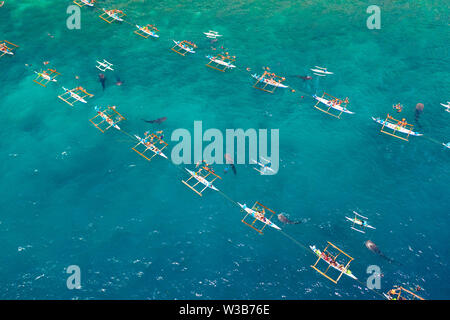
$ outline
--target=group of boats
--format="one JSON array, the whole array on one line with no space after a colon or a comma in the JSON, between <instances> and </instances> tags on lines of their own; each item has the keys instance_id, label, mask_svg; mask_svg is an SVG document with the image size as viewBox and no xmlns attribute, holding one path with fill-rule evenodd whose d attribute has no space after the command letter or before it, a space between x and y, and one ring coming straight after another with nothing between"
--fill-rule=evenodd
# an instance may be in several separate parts
<instances>
[{"instance_id":1,"label":"group of boats","mask_svg":"<svg viewBox=\"0 0 450 320\"><path fill-rule=\"evenodd\" d=\"M199 184L204 186L201 191L193 190L200 194L206 189L220 191L213 183L218 177L207 167L196 171L185 168L190 178L195 180ZM264 225L280 231L282 229L270 219L273 218L267 216L268 208L257 206L249 207L245 204L237 202L240 208L247 214ZM334 257L327 254L326 250L322 251L311 244L310 249L319 259L327 264L332 268L353 279L358 280L348 267L336 261ZM400 132L408 135L419 136L423 135L407 127L405 121L397 122L389 116L385 119L371 117L375 122L396 132ZM341 113L352 114L355 113L347 109L348 100L332 99L326 99L325 95L321 97L315 95L311 96L320 103ZM288 88L288 86L282 83L285 79L266 71L261 76L256 73L250 75L260 83L278 88ZM140 145L144 146L144 154L148 149L155 155L168 159L161 148L158 148L153 140L155 136L146 134L144 138L135 134L134 136ZM376 229L368 223L368 218L354 211L354 217L344 217L352 223L351 229L364 234L367 229ZM116 120L104 110L94 107L98 117L110 127L121 130L118 124L124 118L120 117ZM64 92L77 102L87 103L85 96L92 96L81 87L69 90L63 87ZM211 62L231 69L236 67L233 63L234 59L221 55L207 55L206 58ZM262 174L271 174L275 172L270 166L270 161L260 156L259 161L251 159L251 162L257 166L255 170ZM187 41L173 41L178 50L174 51L194 54L197 47L194 43ZM135 25L139 32L147 36L158 38L158 29L153 25L142 26ZM120 10L108 10L102 9L105 15L111 19L105 21L122 21L124 13ZM56 82L56 70L48 69L54 73L46 71L34 72L40 77L49 82ZM310 70L316 75L321 77L334 74L323 67L316 66ZM108 70L114 71L111 64L103 58L103 61L97 61L97 68L104 72ZM0 44L0 52L4 54L13 55L13 50L5 42ZM208 39L215 39L222 36L218 32L210 30L204 33ZM94 6L95 0L77 0L82 4L88 6ZM450 113L450 101L446 104L440 103ZM207 180L210 174L216 177L212 180ZM114 107L107 107L117 113ZM450 149L450 143L443 145ZM103 133L98 124L93 122ZM8 42L11 45L16 46Z\"/></svg>"}]
</instances>

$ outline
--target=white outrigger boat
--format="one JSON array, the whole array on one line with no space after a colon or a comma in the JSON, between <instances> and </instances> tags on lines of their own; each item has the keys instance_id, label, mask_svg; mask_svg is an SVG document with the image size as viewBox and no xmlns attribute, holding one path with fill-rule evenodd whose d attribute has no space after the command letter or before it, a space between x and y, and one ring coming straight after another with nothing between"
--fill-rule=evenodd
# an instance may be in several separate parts
<instances>
[{"instance_id":1,"label":"white outrigger boat","mask_svg":"<svg viewBox=\"0 0 450 320\"><path fill-rule=\"evenodd\" d=\"M287 88L289 87L279 82L272 79L265 78L264 76L256 75L258 74L253 74L252 77L256 79L260 82L264 82L265 84L270 85L276 87L283 88Z\"/></svg>"},{"instance_id":2,"label":"white outrigger boat","mask_svg":"<svg viewBox=\"0 0 450 320\"><path fill-rule=\"evenodd\" d=\"M195 52L194 47L191 47L183 43L187 43L183 41L177 41L173 40L173 41L175 44L175 45L184 50L187 52L194 54Z\"/></svg>"},{"instance_id":3,"label":"white outrigger boat","mask_svg":"<svg viewBox=\"0 0 450 320\"><path fill-rule=\"evenodd\" d=\"M2 54L14 55L14 52L7 47L7 46L2 44L1 46L0 44L0 52L4 53Z\"/></svg>"},{"instance_id":4,"label":"white outrigger boat","mask_svg":"<svg viewBox=\"0 0 450 320\"><path fill-rule=\"evenodd\" d=\"M210 61L215 63L226 67L227 68L235 68L236 66L229 62L224 61L215 57L211 55L207 55L206 58L210 60Z\"/></svg>"},{"instance_id":5,"label":"white outrigger boat","mask_svg":"<svg viewBox=\"0 0 450 320\"><path fill-rule=\"evenodd\" d=\"M114 70L112 67L114 65L110 63L104 59L103 58L103 62L97 61L95 61L99 64L95 67L98 69L103 72L105 72L107 70L115 71Z\"/></svg>"},{"instance_id":6,"label":"white outrigger boat","mask_svg":"<svg viewBox=\"0 0 450 320\"><path fill-rule=\"evenodd\" d=\"M135 134L136 139L147 148L145 149L153 152L154 154L159 155L164 158L168 159L166 155L158 148L152 143L149 141L147 141L148 137L146 138L142 138L136 135Z\"/></svg>"},{"instance_id":7,"label":"white outrigger boat","mask_svg":"<svg viewBox=\"0 0 450 320\"><path fill-rule=\"evenodd\" d=\"M81 3L80 4L75 1L74 2L79 5L82 4L80 5L85 5L90 7L94 7L95 1L96 0L77 0Z\"/></svg>"},{"instance_id":8,"label":"white outrigger boat","mask_svg":"<svg viewBox=\"0 0 450 320\"><path fill-rule=\"evenodd\" d=\"M34 73L38 75L40 77L48 81L49 82L57 82L57 80L56 79L51 77L50 75L45 72L40 72L34 71Z\"/></svg>"},{"instance_id":9,"label":"white outrigger boat","mask_svg":"<svg viewBox=\"0 0 450 320\"><path fill-rule=\"evenodd\" d=\"M195 179L201 183L206 186L200 193L207 188L209 188L216 191L219 191L213 184L203 177L197 174L197 173L186 168L184 169Z\"/></svg>"},{"instance_id":10,"label":"white outrigger boat","mask_svg":"<svg viewBox=\"0 0 450 320\"><path fill-rule=\"evenodd\" d=\"M446 143L448 144L442 143L443 146L449 149L450 149L450 142Z\"/></svg>"},{"instance_id":11,"label":"white outrigger boat","mask_svg":"<svg viewBox=\"0 0 450 320\"><path fill-rule=\"evenodd\" d=\"M99 109L97 107L95 108L99 116L112 127L118 130L121 130L119 126L107 115Z\"/></svg>"},{"instance_id":12,"label":"white outrigger boat","mask_svg":"<svg viewBox=\"0 0 450 320\"><path fill-rule=\"evenodd\" d=\"M445 108L447 109L444 111L450 112L450 102L447 102L447 104L441 103L440 104Z\"/></svg>"},{"instance_id":13,"label":"white outrigger boat","mask_svg":"<svg viewBox=\"0 0 450 320\"><path fill-rule=\"evenodd\" d=\"M8 55L14 55L14 50L18 48L18 46L12 43L5 40L4 39L1 43L0 41L0 57L7 54ZM8 47L8 45L11 45L11 47Z\"/></svg>"},{"instance_id":14,"label":"white outrigger boat","mask_svg":"<svg viewBox=\"0 0 450 320\"><path fill-rule=\"evenodd\" d=\"M281 230L282 229L265 217L264 214L263 214L252 209L247 207L246 204L244 204L238 203L238 204L242 209L253 217L266 225L276 229L279 230Z\"/></svg>"},{"instance_id":15,"label":"white outrigger boat","mask_svg":"<svg viewBox=\"0 0 450 320\"><path fill-rule=\"evenodd\" d=\"M315 69L311 69L313 68L309 69L314 72L315 75L320 76L324 76L332 74L335 74L332 72L327 71L327 68L323 68L318 66L315 66Z\"/></svg>"},{"instance_id":16,"label":"white outrigger boat","mask_svg":"<svg viewBox=\"0 0 450 320\"><path fill-rule=\"evenodd\" d=\"M356 215L355 216L354 218L346 217L345 218L353 223L353 226L350 228L358 232L365 233L365 231L354 227L355 224L359 226L364 229L366 228L375 229L377 229L376 228L370 225L368 225L367 220L361 220L364 219L368 219L368 218L361 215L354 211L352 212ZM357 218L359 217L363 219L361 219Z\"/></svg>"},{"instance_id":17,"label":"white outrigger boat","mask_svg":"<svg viewBox=\"0 0 450 320\"><path fill-rule=\"evenodd\" d=\"M107 10L103 8L104 9L102 9L105 14L112 19L116 21L122 22L124 21L119 14L120 13L123 17L124 13L120 10L115 9L111 10ZM109 22L108 20L107 22Z\"/></svg>"},{"instance_id":18,"label":"white outrigger boat","mask_svg":"<svg viewBox=\"0 0 450 320\"><path fill-rule=\"evenodd\" d=\"M207 32L203 32L206 36L208 38L213 39L217 39L215 38L220 37L223 35L218 34L218 32L210 30Z\"/></svg>"},{"instance_id":19,"label":"white outrigger boat","mask_svg":"<svg viewBox=\"0 0 450 320\"><path fill-rule=\"evenodd\" d=\"M320 97L315 94L314 93L313 98L322 103L332 108L341 112L342 113L353 114L355 113L342 106L338 104L333 103L333 102L322 97Z\"/></svg>"},{"instance_id":20,"label":"white outrigger boat","mask_svg":"<svg viewBox=\"0 0 450 320\"><path fill-rule=\"evenodd\" d=\"M332 267L338 271L344 274L353 279L357 280L357 277L353 275L351 271L350 270L345 268L344 266L339 264L336 262L332 264L329 260L326 259L322 252L313 245L314 246L309 246L310 248L316 255L318 257L324 261Z\"/></svg>"},{"instance_id":21,"label":"white outrigger boat","mask_svg":"<svg viewBox=\"0 0 450 320\"><path fill-rule=\"evenodd\" d=\"M409 135L418 136L422 136L423 134L416 132L396 124L389 122L378 117L379 118L372 117L372 121L373 120L381 125L382 125L389 128L389 129Z\"/></svg>"},{"instance_id":22,"label":"white outrigger boat","mask_svg":"<svg viewBox=\"0 0 450 320\"><path fill-rule=\"evenodd\" d=\"M152 31L149 27L144 26L142 27L138 25L136 25L137 28L145 34L149 36L151 36L155 38L159 38L159 36L156 32Z\"/></svg>"},{"instance_id":23,"label":"white outrigger boat","mask_svg":"<svg viewBox=\"0 0 450 320\"><path fill-rule=\"evenodd\" d=\"M87 101L83 98L74 92L72 91L74 90L70 90L64 87L62 87L65 92L68 93L69 93L70 96L77 101L84 103L87 103Z\"/></svg>"},{"instance_id":24,"label":"white outrigger boat","mask_svg":"<svg viewBox=\"0 0 450 320\"><path fill-rule=\"evenodd\" d=\"M275 171L271 168L267 166L272 162L260 156L260 159L266 163L259 162L253 159L251 159L251 162L260 166L261 168L262 169L254 168L254 169L259 172L260 172L261 175L264 175L268 173L268 172L275 173Z\"/></svg>"}]
</instances>

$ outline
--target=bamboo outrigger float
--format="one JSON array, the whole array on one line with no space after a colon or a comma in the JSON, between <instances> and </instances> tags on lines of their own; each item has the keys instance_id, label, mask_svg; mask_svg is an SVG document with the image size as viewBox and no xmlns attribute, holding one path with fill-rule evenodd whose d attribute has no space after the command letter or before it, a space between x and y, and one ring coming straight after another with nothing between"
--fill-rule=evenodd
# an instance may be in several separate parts
<instances>
[{"instance_id":1,"label":"bamboo outrigger float","mask_svg":"<svg viewBox=\"0 0 450 320\"><path fill-rule=\"evenodd\" d=\"M206 58L210 60L208 64L206 64L206 66L219 71L224 72L228 69L231 69L236 67L236 66L232 64L235 62L235 56L230 56L227 51L224 55L220 54L216 55L218 56L207 55Z\"/></svg>"},{"instance_id":2,"label":"bamboo outrigger float","mask_svg":"<svg viewBox=\"0 0 450 320\"><path fill-rule=\"evenodd\" d=\"M134 33L146 39L150 37L158 38L160 36L156 33L159 32L155 25L147 24L146 26L142 26L136 25L137 30L134 31Z\"/></svg>"},{"instance_id":3,"label":"bamboo outrigger float","mask_svg":"<svg viewBox=\"0 0 450 320\"><path fill-rule=\"evenodd\" d=\"M157 155L162 157L168 159L166 155L162 151L169 145L155 134L149 134L149 132L144 132L144 138L138 137L140 136L135 135L135 137L139 142L131 149L149 161L150 161ZM153 153L150 157L146 152L149 151ZM155 146L159 144L159 147Z\"/></svg>"},{"instance_id":4,"label":"bamboo outrigger float","mask_svg":"<svg viewBox=\"0 0 450 320\"><path fill-rule=\"evenodd\" d=\"M197 45L192 42L187 41L185 40L181 41L177 41L173 40L173 42L176 44L170 49L173 51L183 56L184 56L188 53L194 54L197 47Z\"/></svg>"},{"instance_id":5,"label":"bamboo outrigger float","mask_svg":"<svg viewBox=\"0 0 450 320\"><path fill-rule=\"evenodd\" d=\"M12 43L6 40L4 40L0 42L0 58L4 56L5 55L13 55L16 53L14 52L19 46Z\"/></svg>"},{"instance_id":6,"label":"bamboo outrigger float","mask_svg":"<svg viewBox=\"0 0 450 320\"><path fill-rule=\"evenodd\" d=\"M124 21L123 18L126 14L122 11L117 9L107 10L103 8L102 10L103 12L99 17L103 20L110 24L114 22L122 22Z\"/></svg>"},{"instance_id":7,"label":"bamboo outrigger float","mask_svg":"<svg viewBox=\"0 0 450 320\"><path fill-rule=\"evenodd\" d=\"M329 115L339 119L342 113L353 114L355 113L347 109L347 108L349 101L347 97L343 100L332 96L325 92L324 92L321 98L316 95L313 95L313 98L317 100L317 103L313 107ZM326 110L319 107L320 103L327 105L329 107ZM334 110L335 110L340 113L333 113L329 111ZM326 97L332 98L330 100L326 99Z\"/></svg>"},{"instance_id":8,"label":"bamboo outrigger float","mask_svg":"<svg viewBox=\"0 0 450 320\"><path fill-rule=\"evenodd\" d=\"M328 245L326 247L322 252L314 246L310 246L310 248L318 257L318 258L315 264L310 266L315 270L322 275L334 283L337 284L343 274L344 274L356 280L357 279L352 273L349 269L349 265L354 259L335 245L328 241L327 240ZM337 278L332 278L328 272L330 267L340 272ZM321 271L317 266L321 260L329 264L325 271ZM345 265L337 262L337 258L341 255L347 257L348 261ZM332 254L328 249L330 246L338 252Z\"/></svg>"},{"instance_id":9,"label":"bamboo outrigger float","mask_svg":"<svg viewBox=\"0 0 450 320\"><path fill-rule=\"evenodd\" d=\"M50 82L57 82L56 77L60 75L56 70L52 69L49 69L44 71L38 72L35 71L36 75L37 73L37 78L33 80L36 83L44 87Z\"/></svg>"},{"instance_id":10,"label":"bamboo outrigger float","mask_svg":"<svg viewBox=\"0 0 450 320\"><path fill-rule=\"evenodd\" d=\"M222 179L221 177L214 173L211 167L205 163L205 165L201 166L199 170L196 172L186 169L185 170L189 173L190 177L186 181L182 180L183 183L200 196L202 196L203 191L204 191L208 188L213 189L211 190L220 191L212 183L217 179ZM189 184L189 180L193 179L194 184ZM210 176L214 178L211 180L207 180ZM202 189L197 188L199 185Z\"/></svg>"},{"instance_id":11,"label":"bamboo outrigger float","mask_svg":"<svg viewBox=\"0 0 450 320\"><path fill-rule=\"evenodd\" d=\"M94 7L94 5L96 1L97 0L74 0L73 2L80 7L88 6L90 7Z\"/></svg>"},{"instance_id":12,"label":"bamboo outrigger float","mask_svg":"<svg viewBox=\"0 0 450 320\"><path fill-rule=\"evenodd\" d=\"M77 102L87 103L88 102L84 99L88 97L92 98L94 95L87 92L83 87L79 86L71 90L70 88L70 90L63 87L62 87L65 92L57 97L62 100L68 104L72 106Z\"/></svg>"},{"instance_id":13,"label":"bamboo outrigger float","mask_svg":"<svg viewBox=\"0 0 450 320\"><path fill-rule=\"evenodd\" d=\"M384 296L389 300L425 300L425 299L416 294L411 291L406 289L401 286L394 286L393 289L389 290L387 293L383 293Z\"/></svg>"},{"instance_id":14,"label":"bamboo outrigger float","mask_svg":"<svg viewBox=\"0 0 450 320\"><path fill-rule=\"evenodd\" d=\"M268 72L266 69L263 74L260 76L256 74L254 74L251 76L257 80L254 84L253 87L260 90L270 93L274 93L277 88L285 88L289 87L281 83L285 81L285 78L277 75L274 73Z\"/></svg>"},{"instance_id":15,"label":"bamboo outrigger float","mask_svg":"<svg viewBox=\"0 0 450 320\"><path fill-rule=\"evenodd\" d=\"M423 134L413 131L413 125L407 123L405 119L399 120L394 119L393 117L388 114L385 120L379 119L381 118L377 118L371 117L374 121L382 125L380 132L384 133L391 136L398 138L405 141L409 141L409 135L418 136L422 136ZM402 136L397 133L406 135L407 136Z\"/></svg>"},{"instance_id":16,"label":"bamboo outrigger float","mask_svg":"<svg viewBox=\"0 0 450 320\"><path fill-rule=\"evenodd\" d=\"M103 133L110 129L112 127L120 131L122 129L118 125L118 123L126 119L116 110L116 106L107 106L104 110L100 110L96 105L95 109L98 114L89 120L93 125ZM96 121L95 118L100 118L100 121Z\"/></svg>"},{"instance_id":17,"label":"bamboo outrigger float","mask_svg":"<svg viewBox=\"0 0 450 320\"><path fill-rule=\"evenodd\" d=\"M254 205L250 209L244 204L238 203L239 205L246 214L241 221L242 222L256 231L261 234L263 234L263 231L266 226L269 226L280 231L282 229L271 221L272 218L275 214L275 212L267 207L256 201ZM250 217L250 221L246 218ZM258 225L262 225L259 228Z\"/></svg>"}]
</instances>

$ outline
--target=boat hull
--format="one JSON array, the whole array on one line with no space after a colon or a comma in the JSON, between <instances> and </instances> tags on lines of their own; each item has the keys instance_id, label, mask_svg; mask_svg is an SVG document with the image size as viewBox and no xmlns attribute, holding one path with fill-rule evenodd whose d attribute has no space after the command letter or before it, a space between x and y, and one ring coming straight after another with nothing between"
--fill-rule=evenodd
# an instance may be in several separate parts
<instances>
[{"instance_id":1,"label":"boat hull","mask_svg":"<svg viewBox=\"0 0 450 320\"><path fill-rule=\"evenodd\" d=\"M250 208L246 207L245 204L238 203L241 208L256 219L261 222L269 226L278 230L280 230L282 229L268 219L265 219L265 221L261 220L260 218L256 216L255 211Z\"/></svg>"},{"instance_id":2,"label":"boat hull","mask_svg":"<svg viewBox=\"0 0 450 320\"><path fill-rule=\"evenodd\" d=\"M414 136L422 136L423 134L416 132L410 130L388 122L379 118L376 118L372 117L372 120L393 130L395 130L402 133L407 134Z\"/></svg>"},{"instance_id":3,"label":"boat hull","mask_svg":"<svg viewBox=\"0 0 450 320\"><path fill-rule=\"evenodd\" d=\"M354 114L355 113L338 105L333 105L329 100L319 97L315 95L313 95L313 98L322 103L334 109L344 113L350 114Z\"/></svg>"},{"instance_id":4,"label":"boat hull","mask_svg":"<svg viewBox=\"0 0 450 320\"><path fill-rule=\"evenodd\" d=\"M337 267L332 265L327 261L322 258L320 250L317 249L313 246L309 246L312 251L313 251L316 256L321 258L321 260L325 262L335 269L336 270L340 272L341 272L344 270L342 270ZM342 273L345 275L353 279L357 280L357 276L356 278L352 273L349 274L344 271L344 272ZM318 252L315 251L317 250Z\"/></svg>"}]
</instances>

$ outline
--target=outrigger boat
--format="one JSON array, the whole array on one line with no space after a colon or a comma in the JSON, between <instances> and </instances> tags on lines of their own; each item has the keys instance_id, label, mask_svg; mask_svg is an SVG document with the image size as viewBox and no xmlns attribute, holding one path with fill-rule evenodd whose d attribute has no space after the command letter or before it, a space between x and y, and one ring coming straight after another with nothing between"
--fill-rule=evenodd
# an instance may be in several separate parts
<instances>
[{"instance_id":1,"label":"outrigger boat","mask_svg":"<svg viewBox=\"0 0 450 320\"><path fill-rule=\"evenodd\" d=\"M416 132L412 131L413 125L407 123L404 119L401 121L395 119L388 114L385 120L380 118L376 118L372 117L372 120L382 125L380 132L387 134L406 141L410 141L408 139L410 135L415 136L422 136L423 134ZM396 134L397 132L408 135L405 138ZM387 128L393 130L392 132L384 131L384 128Z\"/></svg>"},{"instance_id":2,"label":"outrigger boat","mask_svg":"<svg viewBox=\"0 0 450 320\"><path fill-rule=\"evenodd\" d=\"M96 1L97 0L74 0L73 2L79 6L80 7L88 6L90 7L94 7L94 5Z\"/></svg>"},{"instance_id":3,"label":"outrigger boat","mask_svg":"<svg viewBox=\"0 0 450 320\"><path fill-rule=\"evenodd\" d=\"M104 13L99 16L102 19L110 24L116 21L118 22L122 22L124 21L123 18L126 14L122 11L117 9L107 10L103 8L102 10Z\"/></svg>"},{"instance_id":4,"label":"outrigger boat","mask_svg":"<svg viewBox=\"0 0 450 320\"><path fill-rule=\"evenodd\" d=\"M87 92L83 87L80 86L73 89L67 89L63 86L62 88L65 92L61 95L57 97L59 98L68 104L72 106L77 102L86 103L88 102L84 99L87 97L93 97L94 95ZM64 97L68 94L68 98ZM80 95L82 93L85 95Z\"/></svg>"},{"instance_id":5,"label":"outrigger boat","mask_svg":"<svg viewBox=\"0 0 450 320\"><path fill-rule=\"evenodd\" d=\"M316 69L309 69L314 72L315 75L320 76L324 76L329 75L334 73L327 71L327 68L323 68L318 66L315 66Z\"/></svg>"},{"instance_id":6,"label":"outrigger boat","mask_svg":"<svg viewBox=\"0 0 450 320\"><path fill-rule=\"evenodd\" d=\"M241 221L248 226L252 228L261 234L263 230L267 225L278 230L282 229L279 227L270 220L276 212L266 207L259 202L255 202L251 209L244 204L238 203L238 205L247 213ZM255 223L258 221L263 224L262 228L256 228ZM246 219L249 215L254 218L253 222L247 222ZM266 213L271 214L270 218L266 218Z\"/></svg>"},{"instance_id":7,"label":"outrigger boat","mask_svg":"<svg viewBox=\"0 0 450 320\"><path fill-rule=\"evenodd\" d=\"M188 53L194 54L195 52L195 48L197 48L197 46L193 43L185 40L181 41L177 41L173 40L173 41L175 44L175 46L171 48L171 50L179 54L185 56L187 52Z\"/></svg>"},{"instance_id":8,"label":"outrigger boat","mask_svg":"<svg viewBox=\"0 0 450 320\"><path fill-rule=\"evenodd\" d=\"M97 61L95 61L99 64L95 67L98 69L103 72L107 71L108 70L114 71L113 67L112 69L113 64L110 63L104 59L103 58L103 62Z\"/></svg>"},{"instance_id":9,"label":"outrigger boat","mask_svg":"<svg viewBox=\"0 0 450 320\"><path fill-rule=\"evenodd\" d=\"M133 135L135 136L135 138L140 142L131 149L133 150L149 161L155 156L158 155L166 159L168 159L168 158L162 151L163 149L167 147L168 144L155 134L150 134L147 132L145 132L145 138L142 138L137 135ZM164 145L161 149L155 146L154 140L158 141L159 143ZM145 153L149 150L154 153L151 157L147 157ZM144 150L140 150L138 149L141 145L145 148Z\"/></svg>"},{"instance_id":10,"label":"outrigger boat","mask_svg":"<svg viewBox=\"0 0 450 320\"><path fill-rule=\"evenodd\" d=\"M274 174L275 174L275 171L271 168L268 165L272 162L268 160L261 156L260 157L261 161L265 162L266 163L259 162L253 159L251 159L251 162L260 166L261 168L262 169L254 168L254 169L259 172L260 172L261 175Z\"/></svg>"},{"instance_id":11,"label":"outrigger boat","mask_svg":"<svg viewBox=\"0 0 450 320\"><path fill-rule=\"evenodd\" d=\"M364 219L368 219L368 218L361 215L354 211L352 212L355 214L354 218L345 217L345 218L353 223L352 227L350 228L358 232L365 233L364 228L376 229L375 227L368 225L367 220L361 220ZM357 225L363 229L358 229L353 226ZM358 219L361 218L363 219Z\"/></svg>"},{"instance_id":12,"label":"outrigger boat","mask_svg":"<svg viewBox=\"0 0 450 320\"><path fill-rule=\"evenodd\" d=\"M312 97L318 101L314 107L317 109L334 117L340 119L341 114L344 113L350 114L354 114L355 113L347 109L348 103L348 97L343 100L337 98L330 95L325 92L324 93L321 98L314 94ZM328 108L329 109L325 110L319 107L319 103L325 104ZM339 114L335 114L330 112L331 108L332 109L339 111ZM333 99L329 100L328 100L324 98L326 96L327 96Z\"/></svg>"},{"instance_id":13,"label":"outrigger boat","mask_svg":"<svg viewBox=\"0 0 450 320\"><path fill-rule=\"evenodd\" d=\"M328 279L336 284L339 280L343 274L353 279L357 280L357 277L353 275L349 268L349 266L353 258L340 249L329 241L327 241L327 246L322 252L313 245L309 247L315 254L318 258L315 264L310 266L315 270ZM327 273L330 267L340 272L339 276L335 279L328 275ZM337 257L341 254L345 256L349 259L345 265L337 263ZM327 262L328 266L325 271L319 270L317 266L320 260ZM336 254L331 253L328 249L330 246L339 253Z\"/></svg>"},{"instance_id":14,"label":"outrigger boat","mask_svg":"<svg viewBox=\"0 0 450 320\"><path fill-rule=\"evenodd\" d=\"M447 104L441 103L440 104L445 108L447 109L444 111L450 112L450 102L447 102Z\"/></svg>"},{"instance_id":15,"label":"outrigger boat","mask_svg":"<svg viewBox=\"0 0 450 320\"><path fill-rule=\"evenodd\" d=\"M14 50L16 50L19 46L5 40L4 39L1 43L0 41L0 58L4 56L5 55L14 55Z\"/></svg>"},{"instance_id":16,"label":"outrigger boat","mask_svg":"<svg viewBox=\"0 0 450 320\"><path fill-rule=\"evenodd\" d=\"M147 39L149 37L159 38L159 36L156 32L160 31L153 25L149 24L147 25L142 27L138 25L136 25L136 28L139 29L133 32Z\"/></svg>"},{"instance_id":17,"label":"outrigger boat","mask_svg":"<svg viewBox=\"0 0 450 320\"><path fill-rule=\"evenodd\" d=\"M426 300L411 291L406 289L401 286L394 286L393 289L389 290L387 293L383 293L383 294L387 300Z\"/></svg>"},{"instance_id":18,"label":"outrigger boat","mask_svg":"<svg viewBox=\"0 0 450 320\"><path fill-rule=\"evenodd\" d=\"M90 121L93 125L103 133L112 127L120 131L121 129L117 124L121 121L125 119L116 109L116 106L109 106L102 110L96 106L94 108L97 113L97 115L93 117ZM98 116L102 121L96 122L95 120Z\"/></svg>"},{"instance_id":19,"label":"outrigger boat","mask_svg":"<svg viewBox=\"0 0 450 320\"><path fill-rule=\"evenodd\" d=\"M218 32L210 30L211 31L206 32L202 32L207 36L205 37L212 39L217 39L215 38L223 36L219 34L218 33Z\"/></svg>"},{"instance_id":20,"label":"outrigger boat","mask_svg":"<svg viewBox=\"0 0 450 320\"><path fill-rule=\"evenodd\" d=\"M50 82L57 82L56 77L60 75L56 70L48 69L49 70L38 72L34 71L34 73L38 75L36 79L32 80L36 83L44 87Z\"/></svg>"},{"instance_id":21,"label":"outrigger boat","mask_svg":"<svg viewBox=\"0 0 450 320\"><path fill-rule=\"evenodd\" d=\"M231 57L228 53L225 53L225 55L220 54L216 56L208 55L205 57L211 61L205 65L219 71L225 72L227 69L231 69L236 67L236 66L232 64L235 60L235 56Z\"/></svg>"},{"instance_id":22,"label":"outrigger boat","mask_svg":"<svg viewBox=\"0 0 450 320\"><path fill-rule=\"evenodd\" d=\"M450 149L450 142L446 143L448 144L442 143L443 146Z\"/></svg>"},{"instance_id":23,"label":"outrigger boat","mask_svg":"<svg viewBox=\"0 0 450 320\"><path fill-rule=\"evenodd\" d=\"M221 177L214 173L210 167L206 164L202 167L196 172L192 171L186 168L184 169L189 173L190 177L186 181L182 180L183 183L200 196L202 196L203 191L209 188L216 191L220 191L212 184L217 178L221 179ZM196 187L199 185L205 185L201 190L197 190ZM192 179L198 181L194 184L190 185L189 182ZM207 178L211 175L215 177L210 181Z\"/></svg>"},{"instance_id":24,"label":"outrigger boat","mask_svg":"<svg viewBox=\"0 0 450 320\"><path fill-rule=\"evenodd\" d=\"M277 89L275 88L288 88L288 86L281 83L286 80L285 79L284 77L281 77L267 71L263 71L265 72L261 75L253 74L254 75L250 75L257 80L253 86L254 88L262 90L267 92L272 93ZM268 86L272 86L273 88L272 90L266 89Z\"/></svg>"}]
</instances>

